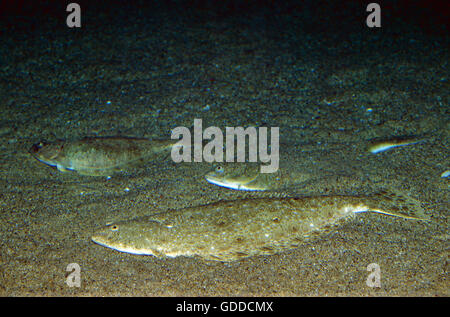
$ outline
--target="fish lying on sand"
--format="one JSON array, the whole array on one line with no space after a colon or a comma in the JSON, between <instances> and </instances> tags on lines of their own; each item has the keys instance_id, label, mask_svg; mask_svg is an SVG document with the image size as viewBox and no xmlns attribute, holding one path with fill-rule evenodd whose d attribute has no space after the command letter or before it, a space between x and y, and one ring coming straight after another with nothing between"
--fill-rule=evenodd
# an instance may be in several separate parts
<instances>
[{"instance_id":1,"label":"fish lying on sand","mask_svg":"<svg viewBox=\"0 0 450 317\"><path fill-rule=\"evenodd\" d=\"M380 139L378 138L370 140L368 150L374 154L391 149L392 148L402 146L411 145L423 142L426 140L415 136L403 136L399 137L385 139Z\"/></svg>"},{"instance_id":2,"label":"fish lying on sand","mask_svg":"<svg viewBox=\"0 0 450 317\"><path fill-rule=\"evenodd\" d=\"M276 190L284 188L306 181L312 177L310 174L291 170L287 173L284 168L279 168L277 172L273 173L260 173L260 163L237 162L232 163L220 163L211 171L205 175L205 179L210 183L215 185L237 190L257 191L272 190Z\"/></svg>"},{"instance_id":3,"label":"fish lying on sand","mask_svg":"<svg viewBox=\"0 0 450 317\"><path fill-rule=\"evenodd\" d=\"M143 138L121 137L86 137L82 139L74 141L69 141L59 140L51 143L41 142L32 146L29 152L40 161L51 166L56 166L59 171L64 172L68 170L73 170L83 175L96 176L111 176L112 174L137 163L151 160L159 154L170 153L171 148L178 140L152 140Z\"/></svg>"},{"instance_id":4,"label":"fish lying on sand","mask_svg":"<svg viewBox=\"0 0 450 317\"><path fill-rule=\"evenodd\" d=\"M304 238L315 232L335 224L360 212L373 212L410 219L425 220L422 215L424 214L419 202L411 198L385 192L368 196L346 196L342 195L290 198L258 198L216 202L211 204L163 212L131 220L112 223L94 233L92 240L100 245L123 252L142 255L152 255L158 257L198 256L207 260L231 261L258 255L269 255L298 246Z\"/></svg>"}]
</instances>

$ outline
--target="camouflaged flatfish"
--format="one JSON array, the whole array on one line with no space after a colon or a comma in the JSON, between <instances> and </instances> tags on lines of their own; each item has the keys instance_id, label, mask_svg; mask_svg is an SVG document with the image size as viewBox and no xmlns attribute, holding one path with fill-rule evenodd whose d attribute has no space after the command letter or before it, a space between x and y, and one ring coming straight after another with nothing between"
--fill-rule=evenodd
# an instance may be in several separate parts
<instances>
[{"instance_id":1,"label":"camouflaged flatfish","mask_svg":"<svg viewBox=\"0 0 450 317\"><path fill-rule=\"evenodd\" d=\"M416 143L421 143L427 141L427 138L423 137L413 136L396 136L398 137L382 138L376 138L369 140L368 151L374 154L388 150L397 147L418 144Z\"/></svg>"},{"instance_id":2,"label":"camouflaged flatfish","mask_svg":"<svg viewBox=\"0 0 450 317\"><path fill-rule=\"evenodd\" d=\"M332 225L359 212L374 212L411 219L421 219L416 215L423 214L420 203L414 199L393 194L382 193L369 196L348 196L340 195L294 198L261 198L219 202L200 206L168 211L126 221L115 222L95 232L91 239L95 242L109 248L128 253L161 257L198 256L208 260L231 261L253 256L274 254L286 249L295 248L309 235Z\"/></svg>"},{"instance_id":3,"label":"camouflaged flatfish","mask_svg":"<svg viewBox=\"0 0 450 317\"><path fill-rule=\"evenodd\" d=\"M206 174L205 178L209 183L227 188L238 190L256 191L273 190L278 190L304 182L313 177L311 174L290 169L283 168L279 168L277 172L271 173L261 173L260 169L261 163L241 162L235 162L233 163L220 163L216 165L214 169Z\"/></svg>"},{"instance_id":4,"label":"camouflaged flatfish","mask_svg":"<svg viewBox=\"0 0 450 317\"><path fill-rule=\"evenodd\" d=\"M74 141L69 141L59 140L51 143L41 142L32 146L29 152L40 161L51 166L56 166L59 171L64 172L68 170L73 170L83 175L96 176L110 176L116 172L120 171L129 166L141 162L151 160L164 153L170 154L170 149L178 140L152 140L143 138L121 137L86 137L82 139Z\"/></svg>"}]
</instances>

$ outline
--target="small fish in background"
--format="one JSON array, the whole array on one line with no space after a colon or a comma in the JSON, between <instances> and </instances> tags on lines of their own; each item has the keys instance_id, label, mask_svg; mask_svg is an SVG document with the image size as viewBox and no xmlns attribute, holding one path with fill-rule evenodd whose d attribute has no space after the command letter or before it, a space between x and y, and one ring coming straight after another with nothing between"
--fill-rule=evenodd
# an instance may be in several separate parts
<instances>
[{"instance_id":1,"label":"small fish in background","mask_svg":"<svg viewBox=\"0 0 450 317\"><path fill-rule=\"evenodd\" d=\"M42 162L51 166L56 166L59 171L64 172L70 170L75 171L82 175L95 176L109 176L130 166L143 162L147 162L158 158L158 155L165 154L170 155L171 148L178 140L152 140L144 138L122 137L86 137L79 140L71 141L59 140L50 143L42 142L33 145L29 151L35 158Z\"/></svg>"},{"instance_id":2,"label":"small fish in background","mask_svg":"<svg viewBox=\"0 0 450 317\"><path fill-rule=\"evenodd\" d=\"M385 139L376 138L369 141L369 145L368 149L371 153L375 154L397 147L411 145L419 143L426 141L426 138L421 138L414 136L399 136L401 137L396 137Z\"/></svg>"},{"instance_id":3,"label":"small fish in background","mask_svg":"<svg viewBox=\"0 0 450 317\"><path fill-rule=\"evenodd\" d=\"M159 257L197 256L206 260L233 261L252 256L273 254L297 247L310 235L324 230L344 219L351 217L356 213L373 212L406 219L425 220L424 212L419 201L401 194L384 192L367 196L358 196L334 195L292 198L257 198L223 201L199 206L167 211L129 220L112 223L96 231L91 238L97 244L122 252L140 255L151 255Z\"/></svg>"},{"instance_id":4,"label":"small fish in background","mask_svg":"<svg viewBox=\"0 0 450 317\"><path fill-rule=\"evenodd\" d=\"M268 190L268 185L257 178L260 176L260 168L258 163L223 163L217 165L213 171L211 171L205 175L205 179L210 183L219 186L231 189L239 190L258 191Z\"/></svg>"},{"instance_id":5,"label":"small fish in background","mask_svg":"<svg viewBox=\"0 0 450 317\"><path fill-rule=\"evenodd\" d=\"M276 173L261 173L260 168L260 163L246 162L231 162L229 163L220 163L216 165L214 169L207 173L205 176L206 181L212 184L234 190L253 191L257 191L278 190L304 182L312 177L310 174L294 170L285 171L284 168L280 168Z\"/></svg>"}]
</instances>

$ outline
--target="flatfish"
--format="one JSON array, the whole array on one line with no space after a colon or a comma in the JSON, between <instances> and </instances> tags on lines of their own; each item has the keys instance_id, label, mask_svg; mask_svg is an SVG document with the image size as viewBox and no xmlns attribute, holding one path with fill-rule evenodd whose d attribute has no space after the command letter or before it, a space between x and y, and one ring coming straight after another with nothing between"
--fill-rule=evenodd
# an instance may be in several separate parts
<instances>
[{"instance_id":1,"label":"flatfish","mask_svg":"<svg viewBox=\"0 0 450 317\"><path fill-rule=\"evenodd\" d=\"M427 141L427 138L423 137L413 136L396 136L398 137L382 138L377 138L369 140L368 151L374 154L388 150L397 147L418 144L416 143L421 143Z\"/></svg>"},{"instance_id":2,"label":"flatfish","mask_svg":"<svg viewBox=\"0 0 450 317\"><path fill-rule=\"evenodd\" d=\"M148 161L154 159L160 155L165 153L170 154L171 148L178 140L152 140L144 138L120 137L86 137L79 140L69 141L59 140L51 143L41 142L33 145L30 149L30 153L40 161L51 166L56 166L59 171L64 172L70 170L75 171L83 175L96 176L110 176L116 172L120 171L129 166L144 161Z\"/></svg>"},{"instance_id":3,"label":"flatfish","mask_svg":"<svg viewBox=\"0 0 450 317\"><path fill-rule=\"evenodd\" d=\"M260 163L242 162L236 162L232 163L220 163L216 165L214 169L208 172L205 176L205 178L209 183L231 189L239 190L254 191L278 190L292 186L306 181L312 178L314 176L309 173L291 169L279 168L277 172L273 173L260 173Z\"/></svg>"},{"instance_id":4,"label":"flatfish","mask_svg":"<svg viewBox=\"0 0 450 317\"><path fill-rule=\"evenodd\" d=\"M424 219L420 203L411 198L385 192L368 196L353 196L339 195L289 198L258 198L216 202L211 204L163 212L131 220L112 223L96 231L92 237L93 241L103 246L131 254L150 255L158 257L197 256L207 260L232 261L258 255L268 255L294 248L310 235L333 225L360 212L373 212L410 219Z\"/></svg>"}]
</instances>

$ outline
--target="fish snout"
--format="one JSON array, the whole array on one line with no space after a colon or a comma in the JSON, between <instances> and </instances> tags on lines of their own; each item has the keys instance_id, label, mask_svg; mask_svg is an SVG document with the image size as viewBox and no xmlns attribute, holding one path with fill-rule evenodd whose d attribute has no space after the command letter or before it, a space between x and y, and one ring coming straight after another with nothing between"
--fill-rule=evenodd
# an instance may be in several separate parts
<instances>
[{"instance_id":1,"label":"fish snout","mask_svg":"<svg viewBox=\"0 0 450 317\"><path fill-rule=\"evenodd\" d=\"M34 144L30 147L29 151L31 154L35 154L39 152L47 143L45 142L40 142L35 144Z\"/></svg>"}]
</instances>

